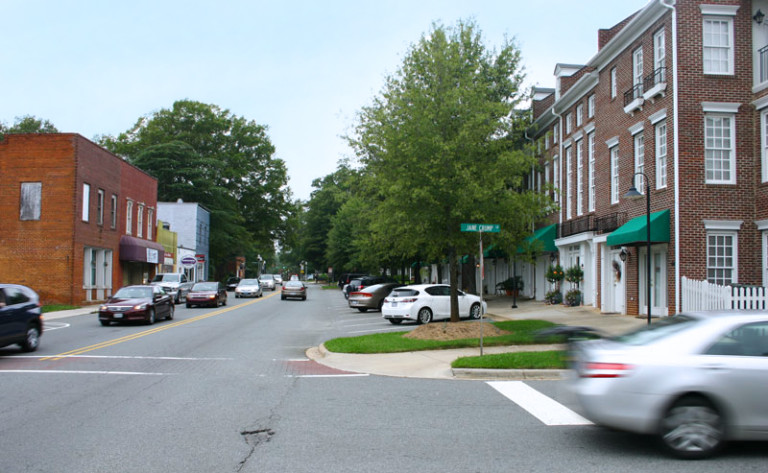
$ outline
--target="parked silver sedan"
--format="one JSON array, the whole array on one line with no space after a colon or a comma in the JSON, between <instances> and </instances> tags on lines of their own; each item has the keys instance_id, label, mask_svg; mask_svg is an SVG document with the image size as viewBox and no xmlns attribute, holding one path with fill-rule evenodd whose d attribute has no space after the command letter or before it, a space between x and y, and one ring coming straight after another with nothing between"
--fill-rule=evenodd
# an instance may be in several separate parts
<instances>
[{"instance_id":1,"label":"parked silver sedan","mask_svg":"<svg viewBox=\"0 0 768 473\"><path fill-rule=\"evenodd\" d=\"M768 312L725 311L681 314L662 319L642 329L615 338L580 342L575 345L573 388L587 418L597 424L632 432L658 435L663 445L676 456L687 458L703 458L716 453L727 440L768 440Z\"/></svg>"}]
</instances>

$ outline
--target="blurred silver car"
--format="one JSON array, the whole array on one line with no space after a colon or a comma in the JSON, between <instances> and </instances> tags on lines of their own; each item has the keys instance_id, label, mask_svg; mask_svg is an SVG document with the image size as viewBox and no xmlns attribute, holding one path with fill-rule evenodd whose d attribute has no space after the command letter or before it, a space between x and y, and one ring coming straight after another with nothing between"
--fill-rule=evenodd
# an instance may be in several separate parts
<instances>
[{"instance_id":1,"label":"blurred silver car","mask_svg":"<svg viewBox=\"0 0 768 473\"><path fill-rule=\"evenodd\" d=\"M263 293L258 279L241 279L237 285L234 290L236 298L249 297L262 297Z\"/></svg>"},{"instance_id":2,"label":"blurred silver car","mask_svg":"<svg viewBox=\"0 0 768 473\"><path fill-rule=\"evenodd\" d=\"M727 440L768 440L768 312L725 311L681 314L662 319L646 327L615 338L576 342L573 352L574 370L573 388L586 417L597 424L632 432L657 435L665 448L677 456L684 458L703 458L716 453Z\"/></svg>"},{"instance_id":3,"label":"blurred silver car","mask_svg":"<svg viewBox=\"0 0 768 473\"><path fill-rule=\"evenodd\" d=\"M268 289L274 291L276 288L276 282L272 274L262 274L258 279L261 286L263 290Z\"/></svg>"},{"instance_id":4,"label":"blurred silver car","mask_svg":"<svg viewBox=\"0 0 768 473\"><path fill-rule=\"evenodd\" d=\"M306 301L307 296L306 291L306 287L304 283L300 281L287 281L283 283L281 293L281 300L285 300L290 297L291 298L299 298Z\"/></svg>"},{"instance_id":5,"label":"blurred silver car","mask_svg":"<svg viewBox=\"0 0 768 473\"><path fill-rule=\"evenodd\" d=\"M401 283L384 283L372 285L350 293L348 299L348 304L350 308L356 309L361 312L365 312L369 310L381 310L384 303L384 299L391 293L394 288L401 286Z\"/></svg>"}]
</instances>

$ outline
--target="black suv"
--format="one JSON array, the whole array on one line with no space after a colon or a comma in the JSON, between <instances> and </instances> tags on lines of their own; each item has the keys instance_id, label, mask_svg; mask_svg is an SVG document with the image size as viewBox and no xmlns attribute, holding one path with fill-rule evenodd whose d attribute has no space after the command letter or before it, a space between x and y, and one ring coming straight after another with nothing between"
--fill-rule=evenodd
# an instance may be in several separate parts
<instances>
[{"instance_id":1,"label":"black suv","mask_svg":"<svg viewBox=\"0 0 768 473\"><path fill-rule=\"evenodd\" d=\"M344 287L351 282L351 280L359 278L366 276L366 273L343 273L340 278L338 282L339 289L344 290Z\"/></svg>"},{"instance_id":2,"label":"black suv","mask_svg":"<svg viewBox=\"0 0 768 473\"><path fill-rule=\"evenodd\" d=\"M377 284L388 282L395 282L394 280L388 277L384 276L373 276L369 275L367 276L360 277L351 280L344 289L345 293L345 298L348 298L350 293L357 291L363 288Z\"/></svg>"},{"instance_id":3,"label":"black suv","mask_svg":"<svg viewBox=\"0 0 768 473\"><path fill-rule=\"evenodd\" d=\"M18 343L22 350L28 352L35 351L39 345L39 339L43 330L43 318L41 314L41 305L37 293L28 287L14 284L0 284L0 347Z\"/></svg>"}]
</instances>

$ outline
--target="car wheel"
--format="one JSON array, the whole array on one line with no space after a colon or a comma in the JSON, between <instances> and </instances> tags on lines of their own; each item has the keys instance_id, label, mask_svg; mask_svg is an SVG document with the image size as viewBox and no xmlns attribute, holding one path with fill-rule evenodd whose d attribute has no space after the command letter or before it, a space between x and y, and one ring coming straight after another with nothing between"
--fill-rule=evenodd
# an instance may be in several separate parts
<instances>
[{"instance_id":1,"label":"car wheel","mask_svg":"<svg viewBox=\"0 0 768 473\"><path fill-rule=\"evenodd\" d=\"M154 308L150 308L149 310L149 314L147 322L148 325L153 325L155 322L155 312Z\"/></svg>"},{"instance_id":2,"label":"car wheel","mask_svg":"<svg viewBox=\"0 0 768 473\"><path fill-rule=\"evenodd\" d=\"M357 310L364 313L368 311L368 309L366 308L357 308Z\"/></svg>"},{"instance_id":3,"label":"car wheel","mask_svg":"<svg viewBox=\"0 0 768 473\"><path fill-rule=\"evenodd\" d=\"M305 296L301 299L305 301L307 298L306 296Z\"/></svg>"},{"instance_id":4,"label":"car wheel","mask_svg":"<svg viewBox=\"0 0 768 473\"><path fill-rule=\"evenodd\" d=\"M20 344L22 351L27 352L32 352L38 349L39 343L40 332L38 328L34 326L30 326L27 330L25 341Z\"/></svg>"},{"instance_id":5,"label":"car wheel","mask_svg":"<svg viewBox=\"0 0 768 473\"><path fill-rule=\"evenodd\" d=\"M417 318L417 323L422 324L427 324L431 322L432 318L432 311L427 307L423 307L418 311Z\"/></svg>"},{"instance_id":6,"label":"car wheel","mask_svg":"<svg viewBox=\"0 0 768 473\"><path fill-rule=\"evenodd\" d=\"M286 300L286 296L285 295L281 295L281 300Z\"/></svg>"},{"instance_id":7,"label":"car wheel","mask_svg":"<svg viewBox=\"0 0 768 473\"><path fill-rule=\"evenodd\" d=\"M104 326L108 326L110 325L110 321L106 320L100 320L101 325Z\"/></svg>"},{"instance_id":8,"label":"car wheel","mask_svg":"<svg viewBox=\"0 0 768 473\"><path fill-rule=\"evenodd\" d=\"M391 324L396 325L400 325L402 323L402 319L388 319Z\"/></svg>"},{"instance_id":9,"label":"car wheel","mask_svg":"<svg viewBox=\"0 0 768 473\"><path fill-rule=\"evenodd\" d=\"M190 308L192 307L192 303L191 305L188 301L186 304L186 308Z\"/></svg>"},{"instance_id":10,"label":"car wheel","mask_svg":"<svg viewBox=\"0 0 768 473\"><path fill-rule=\"evenodd\" d=\"M227 298L225 297L222 302L222 305L225 306L227 305Z\"/></svg>"},{"instance_id":11,"label":"car wheel","mask_svg":"<svg viewBox=\"0 0 768 473\"><path fill-rule=\"evenodd\" d=\"M175 311L175 307L176 306L172 305L169 307L169 311L167 315L166 316L166 320L173 320Z\"/></svg>"},{"instance_id":12,"label":"car wheel","mask_svg":"<svg viewBox=\"0 0 768 473\"><path fill-rule=\"evenodd\" d=\"M475 304L471 305L470 312L470 318L473 319L479 319L481 315L481 309L480 304Z\"/></svg>"},{"instance_id":13,"label":"car wheel","mask_svg":"<svg viewBox=\"0 0 768 473\"><path fill-rule=\"evenodd\" d=\"M700 397L685 397L675 402L665 413L660 426L660 438L665 448L677 457L689 459L698 459L710 456L717 452L723 445L725 435L723 418L710 401Z\"/></svg>"},{"instance_id":14,"label":"car wheel","mask_svg":"<svg viewBox=\"0 0 768 473\"><path fill-rule=\"evenodd\" d=\"M180 290L178 290L174 300L174 304L178 304L181 303L180 296Z\"/></svg>"}]
</instances>

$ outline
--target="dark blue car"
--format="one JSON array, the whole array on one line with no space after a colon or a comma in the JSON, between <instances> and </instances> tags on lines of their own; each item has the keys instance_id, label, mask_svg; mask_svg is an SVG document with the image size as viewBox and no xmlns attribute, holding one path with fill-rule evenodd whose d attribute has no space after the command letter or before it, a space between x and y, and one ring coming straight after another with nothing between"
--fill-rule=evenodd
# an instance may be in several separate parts
<instances>
[{"instance_id":1,"label":"dark blue car","mask_svg":"<svg viewBox=\"0 0 768 473\"><path fill-rule=\"evenodd\" d=\"M13 284L0 284L0 347L14 344L18 344L22 350L28 352L35 351L39 345L39 340L43 330L43 319L39 297L36 292L25 286Z\"/></svg>"}]
</instances>

